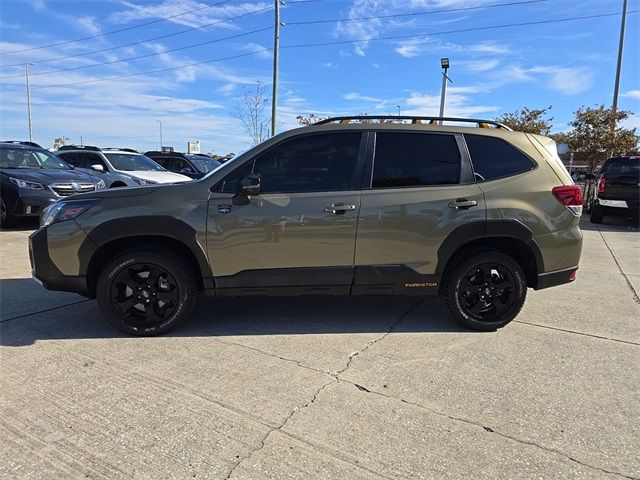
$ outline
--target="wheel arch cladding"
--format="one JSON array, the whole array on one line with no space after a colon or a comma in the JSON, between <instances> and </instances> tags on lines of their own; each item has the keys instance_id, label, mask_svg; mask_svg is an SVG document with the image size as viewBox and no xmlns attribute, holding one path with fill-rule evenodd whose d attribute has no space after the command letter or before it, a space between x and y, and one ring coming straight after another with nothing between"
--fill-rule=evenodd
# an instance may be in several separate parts
<instances>
[{"instance_id":1,"label":"wheel arch cladding","mask_svg":"<svg viewBox=\"0 0 640 480\"><path fill-rule=\"evenodd\" d=\"M449 265L468 249L481 247L497 249L513 257L522 267L526 275L527 285L531 287L537 283L537 275L544 272L544 261L539 247L533 238L531 230L519 221L515 220L493 220L472 222L459 227L448 235L438 250L438 263L436 269L436 274L443 274Z\"/></svg>"},{"instance_id":2,"label":"wheel arch cladding","mask_svg":"<svg viewBox=\"0 0 640 480\"><path fill-rule=\"evenodd\" d=\"M79 249L80 270L82 274L86 274L89 292L95 293L97 275L106 261L115 254L132 247L154 245L161 246L184 256L192 267L196 275L199 287L207 289L213 288L212 276L211 271L206 255L197 241L195 229L184 222L169 216L143 216L111 220L99 225L91 231Z\"/></svg>"}]
</instances>

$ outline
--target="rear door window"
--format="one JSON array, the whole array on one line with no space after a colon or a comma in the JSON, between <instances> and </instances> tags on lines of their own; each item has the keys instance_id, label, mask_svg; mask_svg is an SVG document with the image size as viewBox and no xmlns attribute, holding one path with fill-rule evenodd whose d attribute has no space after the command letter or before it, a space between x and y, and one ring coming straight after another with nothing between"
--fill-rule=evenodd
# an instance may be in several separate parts
<instances>
[{"instance_id":1,"label":"rear door window","mask_svg":"<svg viewBox=\"0 0 640 480\"><path fill-rule=\"evenodd\" d=\"M86 168L84 159L82 153L59 153L58 155L62 160L71 165L77 168Z\"/></svg>"},{"instance_id":2,"label":"rear door window","mask_svg":"<svg viewBox=\"0 0 640 480\"><path fill-rule=\"evenodd\" d=\"M506 177L530 171L535 167L534 162L522 152L504 140L499 138L479 135L471 135L465 134L464 137L469 151L476 176L476 180L485 181Z\"/></svg>"},{"instance_id":3,"label":"rear door window","mask_svg":"<svg viewBox=\"0 0 640 480\"><path fill-rule=\"evenodd\" d=\"M379 132L376 136L376 144L372 188L393 188L460 184L461 168L461 155L454 135L443 134L417 133Z\"/></svg>"}]
</instances>

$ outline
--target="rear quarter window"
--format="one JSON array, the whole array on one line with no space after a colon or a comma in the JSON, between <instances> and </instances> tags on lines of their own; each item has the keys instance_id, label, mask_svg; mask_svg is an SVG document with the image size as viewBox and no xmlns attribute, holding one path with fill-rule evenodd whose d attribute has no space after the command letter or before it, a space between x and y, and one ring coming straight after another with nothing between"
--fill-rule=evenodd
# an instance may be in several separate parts
<instances>
[{"instance_id":1,"label":"rear quarter window","mask_svg":"<svg viewBox=\"0 0 640 480\"><path fill-rule=\"evenodd\" d=\"M506 141L500 138L477 135L471 135L465 134L464 136L471 158L475 174L481 176L476 179L486 181L515 175L533 170L535 168L535 164L532 160L519 150Z\"/></svg>"}]
</instances>

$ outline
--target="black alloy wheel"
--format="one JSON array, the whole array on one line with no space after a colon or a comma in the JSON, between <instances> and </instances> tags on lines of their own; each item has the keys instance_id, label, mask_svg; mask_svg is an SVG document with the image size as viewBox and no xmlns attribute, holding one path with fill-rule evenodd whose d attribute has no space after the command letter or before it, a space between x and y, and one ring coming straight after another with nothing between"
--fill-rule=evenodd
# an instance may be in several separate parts
<instances>
[{"instance_id":1,"label":"black alloy wheel","mask_svg":"<svg viewBox=\"0 0 640 480\"><path fill-rule=\"evenodd\" d=\"M445 272L443 290L444 300L451 314L459 323L473 330L492 331L505 326L517 316L525 301L527 286L525 274L522 268L514 258L500 251L483 249L474 249L461 254Z\"/></svg>"},{"instance_id":2,"label":"black alloy wheel","mask_svg":"<svg viewBox=\"0 0 640 480\"><path fill-rule=\"evenodd\" d=\"M467 314L479 321L486 321L493 322L511 308L515 300L515 283L511 272L503 266L495 263L484 263L473 268L466 273L458 293L460 303Z\"/></svg>"},{"instance_id":3,"label":"black alloy wheel","mask_svg":"<svg viewBox=\"0 0 640 480\"><path fill-rule=\"evenodd\" d=\"M144 249L135 248L125 251L111 259L104 267L97 278L96 295L100 309L108 321L117 328L132 335L147 336L158 335L166 332L188 318L193 310L197 288L196 275L189 262L177 253L158 246L150 246Z\"/></svg>"}]
</instances>

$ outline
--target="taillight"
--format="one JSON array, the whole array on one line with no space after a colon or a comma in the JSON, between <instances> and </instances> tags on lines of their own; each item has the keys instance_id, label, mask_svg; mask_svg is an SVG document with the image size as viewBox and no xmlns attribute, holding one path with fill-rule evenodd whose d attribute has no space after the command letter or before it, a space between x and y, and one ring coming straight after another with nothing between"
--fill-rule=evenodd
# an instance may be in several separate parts
<instances>
[{"instance_id":1,"label":"taillight","mask_svg":"<svg viewBox=\"0 0 640 480\"><path fill-rule=\"evenodd\" d=\"M577 185L563 185L561 186L557 186L552 189L553 194L559 202L563 204L570 212L576 216L580 216L582 214L583 196L581 187Z\"/></svg>"},{"instance_id":2,"label":"taillight","mask_svg":"<svg viewBox=\"0 0 640 480\"><path fill-rule=\"evenodd\" d=\"M606 185L606 180L604 177L600 177L597 182L597 190L599 194L600 194L604 193Z\"/></svg>"}]
</instances>

